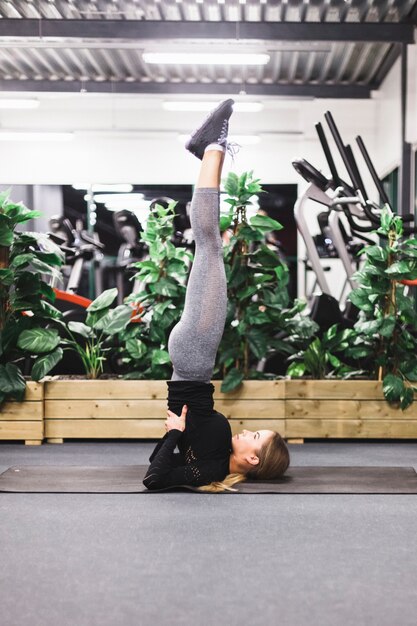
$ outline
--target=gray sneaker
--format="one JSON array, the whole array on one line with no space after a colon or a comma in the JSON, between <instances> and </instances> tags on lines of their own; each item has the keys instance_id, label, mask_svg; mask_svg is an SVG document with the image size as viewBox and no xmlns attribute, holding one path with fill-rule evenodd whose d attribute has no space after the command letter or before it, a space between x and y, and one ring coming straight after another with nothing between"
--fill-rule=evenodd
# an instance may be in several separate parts
<instances>
[{"instance_id":1,"label":"gray sneaker","mask_svg":"<svg viewBox=\"0 0 417 626\"><path fill-rule=\"evenodd\" d=\"M228 99L223 101L212 111L209 114L203 122L192 134L190 138L185 144L185 148L201 160L203 157L205 148L210 144L215 143L227 147L228 127L228 122L233 110L234 99Z\"/></svg>"}]
</instances>

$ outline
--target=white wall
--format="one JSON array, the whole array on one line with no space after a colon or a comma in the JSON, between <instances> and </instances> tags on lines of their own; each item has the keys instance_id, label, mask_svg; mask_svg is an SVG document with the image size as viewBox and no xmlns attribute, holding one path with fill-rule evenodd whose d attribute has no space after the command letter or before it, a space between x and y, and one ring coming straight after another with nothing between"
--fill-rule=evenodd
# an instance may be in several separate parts
<instances>
[{"instance_id":1,"label":"white wall","mask_svg":"<svg viewBox=\"0 0 417 626\"><path fill-rule=\"evenodd\" d=\"M200 163L184 150L178 138L179 134L187 134L201 121L202 113L172 113L162 109L163 96L86 94L34 94L40 101L39 109L32 111L0 111L0 130L73 131L74 139L70 142L53 143L39 142L0 142L0 184L23 185L27 184L58 185L78 182L95 183L114 183L123 182L157 184L185 184L194 182ZM307 186L291 166L292 158L304 157L329 176L329 171L314 128L315 123L322 122L334 153L337 166L343 177L347 176L324 120L325 110L332 111L345 143L351 143L360 165L362 160L353 140L358 133L362 136L381 176L399 164L401 151L400 132L400 63L397 62L379 90L369 100L300 100L265 98L247 98L264 102L264 110L259 114L235 113L231 121L231 134L258 134L261 140L257 145L243 146L233 165L229 160L227 167L239 172L252 168L264 184L296 183L301 193ZM407 140L417 144L417 46L409 46L409 91ZM333 261L334 268L329 278L336 295L340 289L340 267ZM362 169L364 182L372 198L377 199L376 191L368 174ZM315 216L321 207L313 203L311 210L311 234L318 232ZM63 207L57 197L56 210L52 207L50 212L58 212ZM300 240L300 259L305 254ZM3 92L0 97L11 96Z\"/></svg>"},{"instance_id":2,"label":"white wall","mask_svg":"<svg viewBox=\"0 0 417 626\"><path fill-rule=\"evenodd\" d=\"M376 108L375 165L381 178L401 164L401 60L398 59L378 91L374 93ZM417 146L417 45L409 45L408 50L408 89L406 141Z\"/></svg>"},{"instance_id":3,"label":"white wall","mask_svg":"<svg viewBox=\"0 0 417 626\"><path fill-rule=\"evenodd\" d=\"M74 131L74 139L70 142L0 142L0 158L2 163L0 183L17 184L68 184L79 182L190 183L195 179L199 163L185 151L178 140L178 134L188 134L201 119L200 113L173 113L162 110L162 97L101 95L97 94L38 94L41 104L40 109L33 111L0 111L1 130L25 130ZM357 128L373 143L375 114L375 103L371 100L317 100L297 101L266 98L264 110L259 114L235 113L231 122L232 134L260 134L260 144L243 147L236 160L235 168L239 171L253 168L264 183L281 183L298 182L298 177L291 165L291 158L304 155L318 165L325 165L313 126L328 108L333 112L342 131L350 141Z\"/></svg>"}]
</instances>

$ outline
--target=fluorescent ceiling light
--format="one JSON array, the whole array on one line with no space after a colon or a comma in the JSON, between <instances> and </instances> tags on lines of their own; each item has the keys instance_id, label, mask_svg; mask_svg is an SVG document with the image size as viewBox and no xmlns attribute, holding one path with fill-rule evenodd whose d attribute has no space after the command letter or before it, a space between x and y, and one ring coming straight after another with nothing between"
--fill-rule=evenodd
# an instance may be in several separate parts
<instances>
[{"instance_id":1,"label":"fluorescent ceiling light","mask_svg":"<svg viewBox=\"0 0 417 626\"><path fill-rule=\"evenodd\" d=\"M67 132L46 132L0 131L0 141L35 141L39 142L50 141L69 141L73 139L73 133Z\"/></svg>"},{"instance_id":2,"label":"fluorescent ceiling light","mask_svg":"<svg viewBox=\"0 0 417 626\"><path fill-rule=\"evenodd\" d=\"M233 143L234 142L240 145L254 145L259 143L261 139L259 135L235 135L228 138L229 142ZM189 139L189 135L179 135L178 138L183 144Z\"/></svg>"},{"instance_id":3,"label":"fluorescent ceiling light","mask_svg":"<svg viewBox=\"0 0 417 626\"><path fill-rule=\"evenodd\" d=\"M78 183L71 186L77 190L82 190L86 191L90 189L91 186L93 193L98 192L130 193L133 189L133 184L95 184L91 185L84 183Z\"/></svg>"},{"instance_id":4,"label":"fluorescent ceiling light","mask_svg":"<svg viewBox=\"0 0 417 626\"><path fill-rule=\"evenodd\" d=\"M170 111L199 111L203 112L212 110L217 103L213 101L163 101L163 109ZM260 102L251 102L235 102L233 107L235 112L258 112L262 110L264 105Z\"/></svg>"},{"instance_id":5,"label":"fluorescent ceiling light","mask_svg":"<svg viewBox=\"0 0 417 626\"><path fill-rule=\"evenodd\" d=\"M40 104L39 100L26 98L24 99L12 99L0 98L0 109L33 109L38 108Z\"/></svg>"},{"instance_id":6,"label":"fluorescent ceiling light","mask_svg":"<svg viewBox=\"0 0 417 626\"><path fill-rule=\"evenodd\" d=\"M214 65L263 65L267 64L270 58L269 54L259 53L196 53L192 52L184 53L169 52L157 53L150 53L143 53L142 58L146 63L161 64Z\"/></svg>"},{"instance_id":7,"label":"fluorescent ceiling light","mask_svg":"<svg viewBox=\"0 0 417 626\"><path fill-rule=\"evenodd\" d=\"M107 205L117 206L119 208L129 208L132 206L142 206L143 204L144 194L140 193L122 193L120 194L98 194L94 195L94 202L99 203L103 203Z\"/></svg>"}]
</instances>

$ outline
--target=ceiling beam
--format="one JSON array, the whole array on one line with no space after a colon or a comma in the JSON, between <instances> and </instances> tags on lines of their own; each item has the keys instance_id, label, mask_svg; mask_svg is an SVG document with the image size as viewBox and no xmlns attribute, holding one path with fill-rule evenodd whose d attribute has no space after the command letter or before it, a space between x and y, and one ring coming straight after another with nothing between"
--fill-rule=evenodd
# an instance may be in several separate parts
<instances>
[{"instance_id":1,"label":"ceiling beam","mask_svg":"<svg viewBox=\"0 0 417 626\"><path fill-rule=\"evenodd\" d=\"M104 81L100 82L86 81L10 80L2 80L0 84L0 92L61 92L76 93L84 90L89 93L136 94L206 94L239 95L243 92L247 95L325 98L370 98L371 88L367 86L354 84L350 85L309 84L296 85L280 84L239 84L229 83L225 84L213 83L209 84L197 83L149 83Z\"/></svg>"},{"instance_id":2,"label":"ceiling beam","mask_svg":"<svg viewBox=\"0 0 417 626\"><path fill-rule=\"evenodd\" d=\"M396 61L399 57L401 53L401 46L397 45L391 46L377 71L373 77L371 87L373 89L379 89L379 88L393 66Z\"/></svg>"},{"instance_id":3,"label":"ceiling beam","mask_svg":"<svg viewBox=\"0 0 417 626\"><path fill-rule=\"evenodd\" d=\"M13 38L24 37L41 37L109 39L157 40L173 39L256 40L289 41L356 41L414 43L414 25L410 23L383 23L289 22L255 22L193 21L82 19L16 19L2 18L0 22L0 36Z\"/></svg>"}]
</instances>

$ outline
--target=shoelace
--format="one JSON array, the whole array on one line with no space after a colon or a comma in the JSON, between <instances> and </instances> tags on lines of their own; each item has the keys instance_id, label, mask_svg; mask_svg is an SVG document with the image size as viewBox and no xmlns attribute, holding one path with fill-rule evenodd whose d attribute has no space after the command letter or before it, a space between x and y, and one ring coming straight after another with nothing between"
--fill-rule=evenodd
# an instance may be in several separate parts
<instances>
[{"instance_id":1,"label":"shoelace","mask_svg":"<svg viewBox=\"0 0 417 626\"><path fill-rule=\"evenodd\" d=\"M234 159L235 155L240 151L241 145L236 142L227 142L226 145L226 150L231 157L232 161L232 165L234 165Z\"/></svg>"},{"instance_id":2,"label":"shoelace","mask_svg":"<svg viewBox=\"0 0 417 626\"><path fill-rule=\"evenodd\" d=\"M228 120L223 120L222 126L219 137L218 138L217 143L221 144L225 142L226 142L228 133Z\"/></svg>"}]
</instances>

